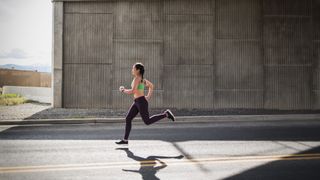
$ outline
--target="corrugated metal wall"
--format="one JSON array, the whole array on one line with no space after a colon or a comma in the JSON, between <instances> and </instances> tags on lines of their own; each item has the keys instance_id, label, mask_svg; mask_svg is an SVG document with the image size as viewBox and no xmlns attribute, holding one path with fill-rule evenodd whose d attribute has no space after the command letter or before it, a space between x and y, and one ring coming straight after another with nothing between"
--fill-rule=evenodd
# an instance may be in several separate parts
<instances>
[{"instance_id":1,"label":"corrugated metal wall","mask_svg":"<svg viewBox=\"0 0 320 180\"><path fill-rule=\"evenodd\" d=\"M254 109L320 109L320 59L319 36L320 24L320 0L314 0L132 0L121 0L117 1L81 2L64 2L63 100L64 107L98 108L106 108L127 109L132 102L133 97L122 94L117 90L120 85L124 85L129 89L132 78L131 71L132 65L136 62L142 62L146 68L145 77L154 83L155 89L150 104L150 108L170 108L204 109L208 110L237 108Z\"/></svg>"}]
</instances>

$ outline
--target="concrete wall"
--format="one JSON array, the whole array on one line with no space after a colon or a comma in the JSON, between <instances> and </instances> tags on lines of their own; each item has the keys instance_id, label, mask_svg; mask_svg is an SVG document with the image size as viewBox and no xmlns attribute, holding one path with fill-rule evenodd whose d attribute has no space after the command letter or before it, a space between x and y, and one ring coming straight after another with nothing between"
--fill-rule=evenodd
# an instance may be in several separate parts
<instances>
[{"instance_id":1,"label":"concrete wall","mask_svg":"<svg viewBox=\"0 0 320 180\"><path fill-rule=\"evenodd\" d=\"M0 87L2 87L6 85L11 86L27 86L46 87L51 87L51 73L39 72L23 70L5 69L0 69Z\"/></svg>"},{"instance_id":2,"label":"concrete wall","mask_svg":"<svg viewBox=\"0 0 320 180\"><path fill-rule=\"evenodd\" d=\"M313 45L312 43L313 49L313 60L312 65L313 69L312 70L313 80L312 93L313 97L312 100L313 108L316 109L320 109L320 9L320 0L314 0L312 3L312 8L313 6L312 13L313 31L312 35Z\"/></svg>"},{"instance_id":3,"label":"concrete wall","mask_svg":"<svg viewBox=\"0 0 320 180\"><path fill-rule=\"evenodd\" d=\"M146 68L145 77L154 83L155 89L150 103L150 108L167 108L212 110L223 109L263 109L296 110L320 109L320 46L319 42L320 18L320 0L115 0L102 0L89 2L80 0L54 0L54 48L53 55L54 73L53 90L54 98L52 106L70 108L101 108L126 109L132 104L132 97L119 93L118 88L122 84L129 88L132 79L131 68L135 62L142 62Z\"/></svg>"},{"instance_id":4,"label":"concrete wall","mask_svg":"<svg viewBox=\"0 0 320 180\"><path fill-rule=\"evenodd\" d=\"M269 1L264 1L264 27L263 31L264 47L265 72L266 76L265 103L265 108L298 109L311 109L313 105L312 100L314 98L312 92L312 65L313 61L312 54L312 35L313 31L312 26L312 0L303 1L293 0L280 1L273 0Z\"/></svg>"}]
</instances>

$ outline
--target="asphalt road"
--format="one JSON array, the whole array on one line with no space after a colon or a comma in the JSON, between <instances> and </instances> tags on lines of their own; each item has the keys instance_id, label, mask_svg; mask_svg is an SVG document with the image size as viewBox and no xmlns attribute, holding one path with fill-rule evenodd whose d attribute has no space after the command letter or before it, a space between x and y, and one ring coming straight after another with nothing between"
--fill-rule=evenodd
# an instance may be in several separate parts
<instances>
[{"instance_id":1,"label":"asphalt road","mask_svg":"<svg viewBox=\"0 0 320 180\"><path fill-rule=\"evenodd\" d=\"M129 146L118 146L113 142L122 137L124 130L124 124L97 124L63 125L13 126L0 126L0 180L13 179L56 179L128 179L132 180L139 179L188 179L192 180L225 179L252 179L267 180L320 179L320 121L304 120L286 121L227 121L200 123L159 123L147 126L141 123L134 124L131 132Z\"/></svg>"}]
</instances>

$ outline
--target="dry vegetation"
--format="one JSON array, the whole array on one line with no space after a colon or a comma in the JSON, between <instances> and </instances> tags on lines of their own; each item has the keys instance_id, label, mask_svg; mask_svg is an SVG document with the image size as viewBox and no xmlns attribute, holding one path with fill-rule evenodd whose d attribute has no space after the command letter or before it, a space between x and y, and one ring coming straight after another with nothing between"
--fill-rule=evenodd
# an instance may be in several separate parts
<instances>
[{"instance_id":1,"label":"dry vegetation","mask_svg":"<svg viewBox=\"0 0 320 180\"><path fill-rule=\"evenodd\" d=\"M20 95L18 94L0 94L0 105L15 105L22 104L28 102L28 100Z\"/></svg>"}]
</instances>

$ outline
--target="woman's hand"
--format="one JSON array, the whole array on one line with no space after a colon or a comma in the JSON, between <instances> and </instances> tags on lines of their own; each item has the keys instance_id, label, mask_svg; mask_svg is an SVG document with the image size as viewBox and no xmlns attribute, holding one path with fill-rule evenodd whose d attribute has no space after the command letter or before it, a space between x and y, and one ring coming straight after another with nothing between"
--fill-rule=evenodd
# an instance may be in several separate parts
<instances>
[{"instance_id":1,"label":"woman's hand","mask_svg":"<svg viewBox=\"0 0 320 180\"><path fill-rule=\"evenodd\" d=\"M145 96L146 100L149 101L150 97L149 96Z\"/></svg>"},{"instance_id":2,"label":"woman's hand","mask_svg":"<svg viewBox=\"0 0 320 180\"><path fill-rule=\"evenodd\" d=\"M119 91L123 92L124 88L125 90L124 86L120 86L119 89Z\"/></svg>"}]
</instances>

